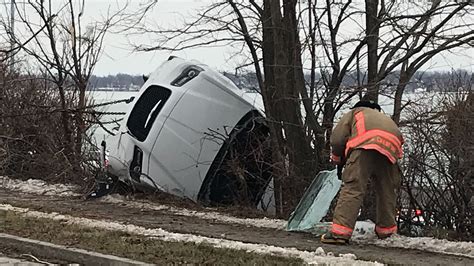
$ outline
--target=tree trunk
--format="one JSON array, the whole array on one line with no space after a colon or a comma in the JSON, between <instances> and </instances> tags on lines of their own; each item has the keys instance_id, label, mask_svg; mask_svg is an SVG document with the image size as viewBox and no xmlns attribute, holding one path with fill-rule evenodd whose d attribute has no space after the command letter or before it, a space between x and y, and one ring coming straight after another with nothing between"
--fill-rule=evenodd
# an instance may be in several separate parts
<instances>
[{"instance_id":1,"label":"tree trunk","mask_svg":"<svg viewBox=\"0 0 474 266\"><path fill-rule=\"evenodd\" d=\"M406 71L401 71L398 84L395 92L394 105L394 109L393 113L392 118L397 125L399 124L400 120L400 116L402 109L402 104L401 106L402 101L402 97L404 92L404 90L410 79L411 74L410 76Z\"/></svg>"},{"instance_id":2,"label":"tree trunk","mask_svg":"<svg viewBox=\"0 0 474 266\"><path fill-rule=\"evenodd\" d=\"M77 85L79 92L78 106L75 115L76 127L75 129L76 133L74 145L75 160L72 164L76 173L80 174L82 171L81 164L83 141L86 129L86 124L84 118L84 109L86 106L86 99L85 95L87 84L81 77L81 81Z\"/></svg>"},{"instance_id":3,"label":"tree trunk","mask_svg":"<svg viewBox=\"0 0 474 266\"><path fill-rule=\"evenodd\" d=\"M311 181L308 177L312 177L313 169L313 160L308 139L305 132L302 120L299 92L306 89L305 85L301 57L301 53L296 16L296 0L285 2L283 7L284 17L282 15L279 1L265 0L264 4L263 27L263 48L265 83L263 94L267 115L270 121L274 122L271 130L274 135L273 140L277 142L278 152L282 152L277 156L280 160L279 164L282 168L278 172L277 199L282 195L280 204L282 213L286 215L292 210L299 200L307 183Z\"/></svg>"},{"instance_id":4,"label":"tree trunk","mask_svg":"<svg viewBox=\"0 0 474 266\"><path fill-rule=\"evenodd\" d=\"M304 188L309 185L314 175L314 160L304 127L301 113L300 92L306 90L303 69L301 59L301 45L299 40L298 27L296 15L296 0L292 0L284 2L283 10L284 16L280 28L285 50L278 54L277 64L283 66L280 71L285 80L282 80L284 95L283 99L285 108L283 111L285 129L285 133L287 140L287 152L289 160L289 178L286 183L285 187L286 193L284 194L289 196L286 203L288 207L286 211L288 215L299 201L304 192Z\"/></svg>"},{"instance_id":5,"label":"tree trunk","mask_svg":"<svg viewBox=\"0 0 474 266\"><path fill-rule=\"evenodd\" d=\"M311 150L307 136L305 133L301 111L300 93L307 90L305 83L302 63L301 60L301 44L299 39L298 24L296 16L296 0L285 2L284 9L284 17L283 22L288 35L287 40L287 67L287 79L285 88L287 92L286 95L288 109L284 111L288 113L288 135L294 136L288 140L289 146L289 151L293 158L293 164L296 168L293 174L303 178L308 176L312 170L313 159L311 155Z\"/></svg>"},{"instance_id":6,"label":"tree trunk","mask_svg":"<svg viewBox=\"0 0 474 266\"><path fill-rule=\"evenodd\" d=\"M271 141L273 146L272 155L274 163L272 172L274 177L274 193L277 210L277 214L281 215L283 212L283 206L282 179L286 177L287 173L284 161L284 142L282 133L281 120L280 116L281 112L277 103L277 99L281 98L280 93L277 89L275 83L275 74L274 70L275 62L275 48L273 44L274 34L274 29L272 21L272 15L271 6L274 1L268 0L264 0L264 11L262 16L263 32L263 48L264 84L262 87L262 96L265 108L266 114L270 129Z\"/></svg>"},{"instance_id":7,"label":"tree trunk","mask_svg":"<svg viewBox=\"0 0 474 266\"><path fill-rule=\"evenodd\" d=\"M379 89L377 77L378 71L378 48L379 28L379 24L377 16L378 6L378 0L365 0L366 12L366 31L367 39L368 61L368 91L367 95L368 99L373 101L378 102Z\"/></svg>"},{"instance_id":8,"label":"tree trunk","mask_svg":"<svg viewBox=\"0 0 474 266\"><path fill-rule=\"evenodd\" d=\"M366 99L378 102L379 90L378 79L378 51L379 25L377 14L379 1L377 0L365 0L366 12L366 27L368 58L368 78ZM363 202L360 218L364 220L369 219L375 221L376 214L375 197L375 188L374 183L370 178L366 195Z\"/></svg>"}]
</instances>

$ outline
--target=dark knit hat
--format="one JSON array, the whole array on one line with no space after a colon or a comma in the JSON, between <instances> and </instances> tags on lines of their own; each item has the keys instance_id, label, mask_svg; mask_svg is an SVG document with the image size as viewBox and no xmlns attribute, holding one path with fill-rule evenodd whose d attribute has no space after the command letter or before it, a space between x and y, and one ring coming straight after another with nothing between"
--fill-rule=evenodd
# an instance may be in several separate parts
<instances>
[{"instance_id":1,"label":"dark knit hat","mask_svg":"<svg viewBox=\"0 0 474 266\"><path fill-rule=\"evenodd\" d=\"M371 100L362 100L358 102L350 109L353 109L359 107L366 107L374 109L378 109L376 110L381 111L381 109L380 105L375 102Z\"/></svg>"}]
</instances>

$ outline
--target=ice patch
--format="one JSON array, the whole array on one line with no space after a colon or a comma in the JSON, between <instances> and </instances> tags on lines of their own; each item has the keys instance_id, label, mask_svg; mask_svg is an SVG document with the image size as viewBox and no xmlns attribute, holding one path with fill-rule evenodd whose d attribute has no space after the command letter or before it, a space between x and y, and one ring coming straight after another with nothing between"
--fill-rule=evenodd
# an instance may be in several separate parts
<instances>
[{"instance_id":1,"label":"ice patch","mask_svg":"<svg viewBox=\"0 0 474 266\"><path fill-rule=\"evenodd\" d=\"M122 196L113 194L115 195L108 195L102 198L102 201L116 204L120 204L124 206L128 206L136 208L161 211L163 210L178 215L192 217L207 220L217 221L225 223L238 224L255 227L275 229L283 230L287 224L286 220L265 218L240 218L227 215L210 210L204 211L198 211L181 208L177 208L170 206L153 204L139 201L131 201Z\"/></svg>"},{"instance_id":2,"label":"ice patch","mask_svg":"<svg viewBox=\"0 0 474 266\"><path fill-rule=\"evenodd\" d=\"M44 195L51 196L79 196L81 195L72 191L77 191L77 187L73 185L57 184L48 184L42 180L34 179L29 179L25 181L15 179L11 179L7 177L0 176L0 183L1 187L6 189L28 193Z\"/></svg>"},{"instance_id":3,"label":"ice patch","mask_svg":"<svg viewBox=\"0 0 474 266\"><path fill-rule=\"evenodd\" d=\"M169 232L160 228L151 229L139 226L103 220L96 220L76 217L54 213L48 213L33 211L23 208L14 207L7 204L0 204L0 210L14 211L28 217L43 218L61 221L82 226L90 227L107 230L121 231L127 233L156 238L163 241L186 242L190 242L198 244L202 243L210 245L216 248L226 248L240 250L262 254L266 254L280 256L301 258L308 264L317 264L338 265L342 264L359 265L381 265L380 263L374 262L359 261L355 260L353 256L347 256L335 257L328 254L319 256L316 252L302 251L295 248L286 248L261 244L244 243L239 241L205 237L189 234L184 234Z\"/></svg>"}]
</instances>

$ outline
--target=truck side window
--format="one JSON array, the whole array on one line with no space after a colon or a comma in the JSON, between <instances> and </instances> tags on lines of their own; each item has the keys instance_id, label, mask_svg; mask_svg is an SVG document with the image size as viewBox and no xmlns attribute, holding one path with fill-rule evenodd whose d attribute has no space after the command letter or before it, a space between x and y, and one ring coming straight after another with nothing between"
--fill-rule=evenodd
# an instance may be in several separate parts
<instances>
[{"instance_id":1,"label":"truck side window","mask_svg":"<svg viewBox=\"0 0 474 266\"><path fill-rule=\"evenodd\" d=\"M140 141L144 141L147 137L156 118L164 105L171 94L171 90L155 85L150 85L137 101L134 107L131 112L127 122L127 126L130 132L136 139Z\"/></svg>"}]
</instances>

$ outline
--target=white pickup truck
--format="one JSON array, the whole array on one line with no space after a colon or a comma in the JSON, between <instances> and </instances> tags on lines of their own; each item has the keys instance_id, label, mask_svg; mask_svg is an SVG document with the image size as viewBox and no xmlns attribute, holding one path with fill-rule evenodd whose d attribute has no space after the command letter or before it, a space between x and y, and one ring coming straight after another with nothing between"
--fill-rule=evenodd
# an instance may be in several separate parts
<instances>
[{"instance_id":1,"label":"white pickup truck","mask_svg":"<svg viewBox=\"0 0 474 266\"><path fill-rule=\"evenodd\" d=\"M175 57L171 57L151 74L132 103L116 135L107 144L109 164L107 170L109 175L129 184L142 189L160 190L198 202L224 204L244 202L257 206L263 204L268 205L272 197L271 154L269 146L269 131L260 104L259 95L254 93L254 99L237 87L225 76L196 61L188 61Z\"/></svg>"}]
</instances>

